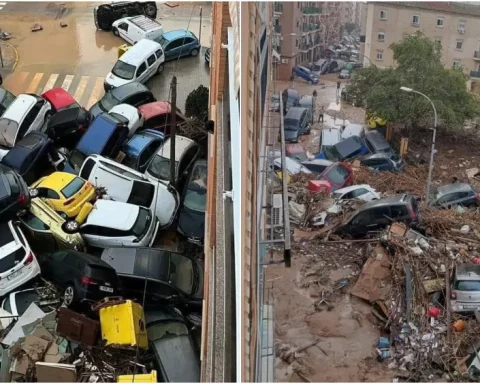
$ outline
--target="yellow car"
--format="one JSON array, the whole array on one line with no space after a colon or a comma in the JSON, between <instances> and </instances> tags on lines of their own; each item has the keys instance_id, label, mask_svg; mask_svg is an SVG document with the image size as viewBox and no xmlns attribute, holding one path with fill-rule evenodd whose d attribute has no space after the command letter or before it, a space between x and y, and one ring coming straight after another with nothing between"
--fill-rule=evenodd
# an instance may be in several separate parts
<instances>
[{"instance_id":1,"label":"yellow car","mask_svg":"<svg viewBox=\"0 0 480 384\"><path fill-rule=\"evenodd\" d=\"M369 129L375 129L381 127L386 126L387 122L386 120L374 114L367 114L366 120L367 126L368 124Z\"/></svg>"},{"instance_id":2,"label":"yellow car","mask_svg":"<svg viewBox=\"0 0 480 384\"><path fill-rule=\"evenodd\" d=\"M93 200L95 196L95 190L93 185L81 178L69 173L61 172L55 172L50 175L40 179L31 185L33 197L37 196L42 198L55 210L64 214L70 218L73 218L77 216L86 202Z\"/></svg>"}]
</instances>

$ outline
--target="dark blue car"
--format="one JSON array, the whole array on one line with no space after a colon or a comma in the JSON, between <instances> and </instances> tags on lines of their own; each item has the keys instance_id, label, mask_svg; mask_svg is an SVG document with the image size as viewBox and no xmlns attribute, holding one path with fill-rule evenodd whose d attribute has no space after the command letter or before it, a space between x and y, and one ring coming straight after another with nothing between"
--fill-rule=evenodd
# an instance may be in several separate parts
<instances>
[{"instance_id":1,"label":"dark blue car","mask_svg":"<svg viewBox=\"0 0 480 384\"><path fill-rule=\"evenodd\" d=\"M182 29L166 32L165 32L158 41L164 50L165 57L165 61L176 59L185 56L196 56L199 54L201 46L199 41L195 34L187 30Z\"/></svg>"},{"instance_id":2,"label":"dark blue car","mask_svg":"<svg viewBox=\"0 0 480 384\"><path fill-rule=\"evenodd\" d=\"M128 120L122 116L117 114L114 116L107 113L100 113L95 119L83 136L76 147L72 152L65 165L64 172L77 174L81 168L85 159L90 155L97 154L114 159L118 154L129 133L128 124Z\"/></svg>"},{"instance_id":3,"label":"dark blue car","mask_svg":"<svg viewBox=\"0 0 480 384\"><path fill-rule=\"evenodd\" d=\"M317 84L319 83L319 79L307 68L302 66L295 66L292 71L292 74L301 78L305 80L309 83L312 84Z\"/></svg>"},{"instance_id":4,"label":"dark blue car","mask_svg":"<svg viewBox=\"0 0 480 384\"><path fill-rule=\"evenodd\" d=\"M330 147L327 147L324 152L320 152L316 157L318 159L324 159L329 160L334 162L347 160L362 156L370 152L369 151L368 148L358 136L352 136Z\"/></svg>"},{"instance_id":5,"label":"dark blue car","mask_svg":"<svg viewBox=\"0 0 480 384\"><path fill-rule=\"evenodd\" d=\"M152 129L148 129L144 131L133 135L125 145L122 151L126 156L121 163L133 169L143 173L146 169L150 161L164 141L166 136L161 132Z\"/></svg>"}]
</instances>

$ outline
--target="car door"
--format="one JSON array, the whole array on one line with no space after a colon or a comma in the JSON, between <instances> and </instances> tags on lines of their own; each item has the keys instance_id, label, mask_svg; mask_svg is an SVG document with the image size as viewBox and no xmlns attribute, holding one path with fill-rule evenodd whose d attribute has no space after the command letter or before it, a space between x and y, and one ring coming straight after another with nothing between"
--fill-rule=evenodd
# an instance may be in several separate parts
<instances>
[{"instance_id":1,"label":"car door","mask_svg":"<svg viewBox=\"0 0 480 384\"><path fill-rule=\"evenodd\" d=\"M181 56L185 56L189 55L191 50L193 47L194 39L191 37L183 37L180 39L181 43L180 45L181 49Z\"/></svg>"},{"instance_id":2,"label":"car door","mask_svg":"<svg viewBox=\"0 0 480 384\"><path fill-rule=\"evenodd\" d=\"M367 226L371 224L371 220L370 211L366 210L357 214L349 223L345 231L347 234L351 234L352 236L356 236L364 233L368 231Z\"/></svg>"},{"instance_id":3,"label":"car door","mask_svg":"<svg viewBox=\"0 0 480 384\"><path fill-rule=\"evenodd\" d=\"M154 76L157 71L160 64L160 61L157 60L155 54L152 53L147 59L147 71L146 80Z\"/></svg>"},{"instance_id":4,"label":"car door","mask_svg":"<svg viewBox=\"0 0 480 384\"><path fill-rule=\"evenodd\" d=\"M65 252L67 253L63 260L63 264L65 269L65 273L57 277L58 281L62 287L66 287L66 285L70 283L74 283L79 276L80 272L79 268L80 268L81 261L80 261L75 253Z\"/></svg>"},{"instance_id":5,"label":"car door","mask_svg":"<svg viewBox=\"0 0 480 384\"><path fill-rule=\"evenodd\" d=\"M381 207L377 207L370 209L371 221L367 226L368 231L372 231L377 230L391 223L391 214L389 206L383 206Z\"/></svg>"},{"instance_id":6,"label":"car door","mask_svg":"<svg viewBox=\"0 0 480 384\"><path fill-rule=\"evenodd\" d=\"M125 40L133 44L133 41L130 35L131 35L132 32L130 27L128 23L124 22L123 22L118 25L118 29L120 36L121 37Z\"/></svg>"},{"instance_id":7,"label":"car door","mask_svg":"<svg viewBox=\"0 0 480 384\"><path fill-rule=\"evenodd\" d=\"M60 252L50 253L46 254L42 260L42 276L59 282L60 279L63 279L62 276L66 276L67 272L65 268L64 260L68 252L64 251L58 251Z\"/></svg>"},{"instance_id":8,"label":"car door","mask_svg":"<svg viewBox=\"0 0 480 384\"><path fill-rule=\"evenodd\" d=\"M178 39L173 40L166 45L165 49L165 53L166 59L170 60L178 58L181 53L181 45L182 41L180 38Z\"/></svg>"},{"instance_id":9,"label":"car door","mask_svg":"<svg viewBox=\"0 0 480 384\"><path fill-rule=\"evenodd\" d=\"M28 210L20 219L23 225L24 231L29 243L35 244L35 250L38 254L43 253L53 252L58 250L58 245L49 225L45 221L38 217L34 215Z\"/></svg>"},{"instance_id":10,"label":"car door","mask_svg":"<svg viewBox=\"0 0 480 384\"><path fill-rule=\"evenodd\" d=\"M135 78L136 76L136 81L143 83L148 79L148 70L146 61L144 61L137 67Z\"/></svg>"}]
</instances>

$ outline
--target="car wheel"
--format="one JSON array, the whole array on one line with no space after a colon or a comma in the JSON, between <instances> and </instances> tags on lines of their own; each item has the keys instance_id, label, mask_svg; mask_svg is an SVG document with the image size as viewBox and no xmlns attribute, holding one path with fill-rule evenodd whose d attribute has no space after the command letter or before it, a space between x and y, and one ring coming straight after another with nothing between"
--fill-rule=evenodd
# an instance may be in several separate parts
<instances>
[{"instance_id":1,"label":"car wheel","mask_svg":"<svg viewBox=\"0 0 480 384\"><path fill-rule=\"evenodd\" d=\"M157 74L161 74L164 70L164 65L165 64L161 63L158 68L157 70Z\"/></svg>"},{"instance_id":2,"label":"car wheel","mask_svg":"<svg viewBox=\"0 0 480 384\"><path fill-rule=\"evenodd\" d=\"M38 189L34 188L33 188L29 190L29 193L32 198L38 197L39 193Z\"/></svg>"},{"instance_id":3,"label":"car wheel","mask_svg":"<svg viewBox=\"0 0 480 384\"><path fill-rule=\"evenodd\" d=\"M147 6L145 9L145 14L149 17L153 18L155 15L156 10L155 7L151 6Z\"/></svg>"},{"instance_id":4,"label":"car wheel","mask_svg":"<svg viewBox=\"0 0 480 384\"><path fill-rule=\"evenodd\" d=\"M197 56L199 52L199 51L198 49L194 48L190 53L191 56Z\"/></svg>"},{"instance_id":5,"label":"car wheel","mask_svg":"<svg viewBox=\"0 0 480 384\"><path fill-rule=\"evenodd\" d=\"M66 288L64 292L64 304L68 307L72 305L72 303L74 303L76 299L76 294L75 290L73 286L69 284Z\"/></svg>"},{"instance_id":6,"label":"car wheel","mask_svg":"<svg viewBox=\"0 0 480 384\"><path fill-rule=\"evenodd\" d=\"M119 37L119 32L117 28L113 28L112 31L115 36Z\"/></svg>"},{"instance_id":7,"label":"car wheel","mask_svg":"<svg viewBox=\"0 0 480 384\"><path fill-rule=\"evenodd\" d=\"M73 234L79 231L80 227L80 224L76 221L71 219L67 219L62 225L62 230L68 234Z\"/></svg>"}]
</instances>

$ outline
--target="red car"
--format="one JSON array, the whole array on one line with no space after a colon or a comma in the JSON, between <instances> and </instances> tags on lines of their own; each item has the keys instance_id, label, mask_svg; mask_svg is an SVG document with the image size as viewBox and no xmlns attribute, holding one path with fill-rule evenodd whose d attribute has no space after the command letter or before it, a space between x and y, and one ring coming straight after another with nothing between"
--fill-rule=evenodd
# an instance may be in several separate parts
<instances>
[{"instance_id":1,"label":"red car","mask_svg":"<svg viewBox=\"0 0 480 384\"><path fill-rule=\"evenodd\" d=\"M336 162L323 171L318 178L320 180L325 180L329 182L332 186L332 191L348 186L353 185L353 171L349 165L345 163L341 162Z\"/></svg>"},{"instance_id":2,"label":"red car","mask_svg":"<svg viewBox=\"0 0 480 384\"><path fill-rule=\"evenodd\" d=\"M53 113L59 112L65 110L77 108L82 108L73 97L66 91L59 87L58 88L54 88L44 92L41 96L51 104Z\"/></svg>"},{"instance_id":3,"label":"red car","mask_svg":"<svg viewBox=\"0 0 480 384\"><path fill-rule=\"evenodd\" d=\"M169 101L158 101L146 104L138 107L138 111L143 115L145 120L143 127L145 129L154 129L159 130L165 133L165 134L169 134L170 126L170 120L171 106ZM183 123L186 119L186 118L177 107L176 120L177 125Z\"/></svg>"}]
</instances>

